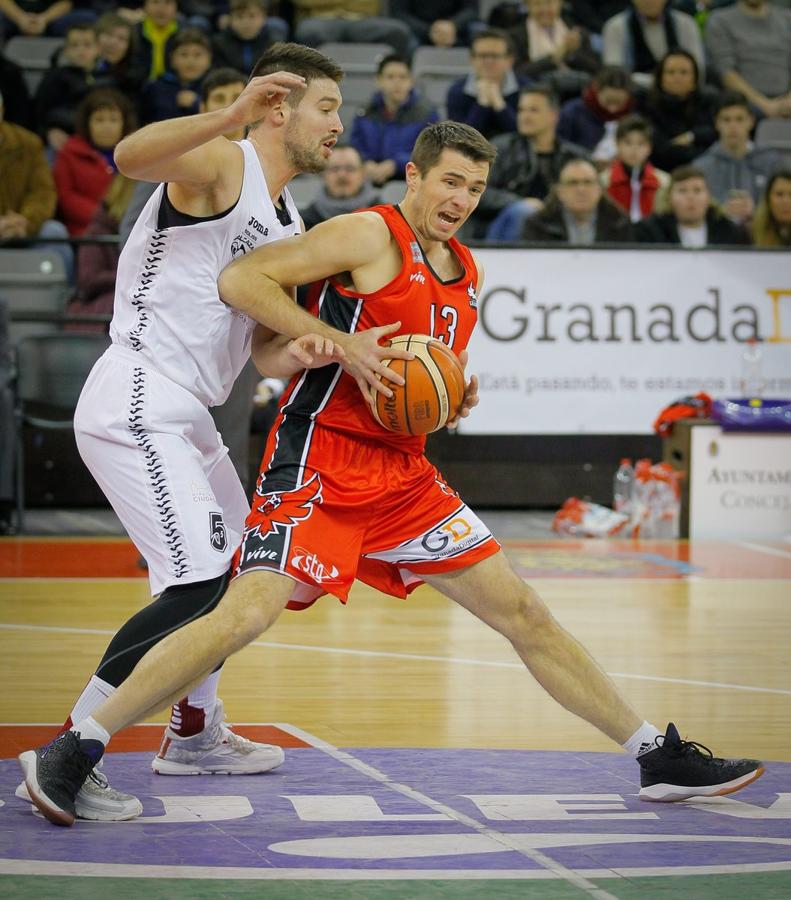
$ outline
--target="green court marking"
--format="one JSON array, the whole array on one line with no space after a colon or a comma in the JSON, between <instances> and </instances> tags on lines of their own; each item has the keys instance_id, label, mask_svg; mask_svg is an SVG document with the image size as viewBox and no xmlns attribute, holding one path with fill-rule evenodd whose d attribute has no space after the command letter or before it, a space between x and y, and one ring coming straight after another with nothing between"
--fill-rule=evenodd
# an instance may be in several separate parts
<instances>
[{"instance_id":1,"label":"green court marking","mask_svg":"<svg viewBox=\"0 0 791 900\"><path fill-rule=\"evenodd\" d=\"M321 880L252 881L240 880L175 878L171 879L32 876L1 876L0 896L12 900L140 900L227 900L352 900L525 900L585 900L587 893L565 883L552 881L478 880L467 882L440 880L359 881ZM622 900L760 900L788 900L791 895L791 876L787 873L756 873L741 875L592 879L595 884Z\"/></svg>"}]
</instances>

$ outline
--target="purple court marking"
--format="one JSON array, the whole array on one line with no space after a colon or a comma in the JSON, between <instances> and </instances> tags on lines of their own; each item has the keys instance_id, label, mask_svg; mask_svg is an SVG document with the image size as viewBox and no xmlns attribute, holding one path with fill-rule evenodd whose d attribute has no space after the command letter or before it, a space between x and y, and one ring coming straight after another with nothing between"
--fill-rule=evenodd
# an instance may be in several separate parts
<instances>
[{"instance_id":1,"label":"purple court marking","mask_svg":"<svg viewBox=\"0 0 791 900\"><path fill-rule=\"evenodd\" d=\"M533 860L456 821L442 818L426 806L401 795L317 749L288 750L283 768L259 777L156 777L149 771L150 753L109 754L105 769L114 786L142 797L145 816L130 823L109 824L79 823L72 829L59 829L30 814L29 807L12 795L21 778L16 760L0 760L0 859L162 866L207 866L261 869L358 869L386 871L461 870L536 872L540 867ZM791 763L771 763L764 777L735 796L692 804L649 804L637 800L638 778L636 763L623 754L482 750L349 750L357 760L517 841L519 846L540 851L571 870L589 872L628 868L639 871L665 867L721 867L723 872L758 863L791 870Z\"/></svg>"}]
</instances>

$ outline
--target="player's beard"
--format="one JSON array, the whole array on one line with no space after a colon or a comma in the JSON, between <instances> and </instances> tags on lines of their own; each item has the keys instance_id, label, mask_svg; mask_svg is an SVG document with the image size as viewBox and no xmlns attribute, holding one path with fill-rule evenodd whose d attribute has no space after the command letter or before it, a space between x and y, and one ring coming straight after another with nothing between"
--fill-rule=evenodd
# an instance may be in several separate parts
<instances>
[{"instance_id":1,"label":"player's beard","mask_svg":"<svg viewBox=\"0 0 791 900\"><path fill-rule=\"evenodd\" d=\"M288 123L284 147L289 161L297 171L308 174L320 174L325 168L328 161L322 154L320 146L309 147L300 138L297 119Z\"/></svg>"}]
</instances>

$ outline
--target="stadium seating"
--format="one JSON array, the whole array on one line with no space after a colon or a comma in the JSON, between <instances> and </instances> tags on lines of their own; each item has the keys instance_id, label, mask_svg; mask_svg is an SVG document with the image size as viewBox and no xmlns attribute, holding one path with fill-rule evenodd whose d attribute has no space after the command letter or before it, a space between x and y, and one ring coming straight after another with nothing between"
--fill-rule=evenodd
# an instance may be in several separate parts
<instances>
[{"instance_id":1,"label":"stadium seating","mask_svg":"<svg viewBox=\"0 0 791 900\"><path fill-rule=\"evenodd\" d=\"M1 248L0 253L0 293L7 299L9 306L11 342L15 343L25 336L52 333L58 329L57 319L64 313L71 288L67 279L62 256L53 250L26 248Z\"/></svg>"},{"instance_id":2,"label":"stadium seating","mask_svg":"<svg viewBox=\"0 0 791 900\"><path fill-rule=\"evenodd\" d=\"M50 68L53 57L64 44L64 38L39 36L37 37L19 35L10 38L3 49L4 56L22 68L25 81L30 92L34 94L45 72Z\"/></svg>"},{"instance_id":3,"label":"stadium seating","mask_svg":"<svg viewBox=\"0 0 791 900\"><path fill-rule=\"evenodd\" d=\"M381 187L380 197L382 204L395 204L403 200L406 190L406 182L403 180L392 180L387 182Z\"/></svg>"},{"instance_id":4,"label":"stadium seating","mask_svg":"<svg viewBox=\"0 0 791 900\"><path fill-rule=\"evenodd\" d=\"M298 209L303 209L311 204L319 191L322 183L322 178L318 175L302 174L293 179L288 186L290 192Z\"/></svg>"},{"instance_id":5,"label":"stadium seating","mask_svg":"<svg viewBox=\"0 0 791 900\"><path fill-rule=\"evenodd\" d=\"M756 146L772 148L780 154L787 165L791 165L791 119L781 118L764 118L757 124L755 140Z\"/></svg>"},{"instance_id":6,"label":"stadium seating","mask_svg":"<svg viewBox=\"0 0 791 900\"><path fill-rule=\"evenodd\" d=\"M452 83L470 73L470 60L469 49L465 47L445 48L426 46L420 46L413 56L413 76L424 97L439 108L442 116L446 114L446 101L448 90Z\"/></svg>"},{"instance_id":7,"label":"stadium seating","mask_svg":"<svg viewBox=\"0 0 791 900\"><path fill-rule=\"evenodd\" d=\"M18 530L24 532L25 498L25 471L24 432L26 427L47 431L55 430L70 431L73 426L73 416L81 390L92 367L109 345L109 336L101 334L63 333L58 334L31 336L23 339L16 345L16 403L15 412L17 437L16 468L16 514Z\"/></svg>"}]
</instances>

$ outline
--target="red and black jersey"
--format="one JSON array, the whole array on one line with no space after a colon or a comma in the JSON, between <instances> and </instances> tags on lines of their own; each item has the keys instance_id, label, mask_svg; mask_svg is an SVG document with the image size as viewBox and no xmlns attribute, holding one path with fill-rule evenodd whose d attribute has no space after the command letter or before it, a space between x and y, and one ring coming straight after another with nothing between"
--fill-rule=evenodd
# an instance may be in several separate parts
<instances>
[{"instance_id":1,"label":"red and black jersey","mask_svg":"<svg viewBox=\"0 0 791 900\"><path fill-rule=\"evenodd\" d=\"M477 270L471 252L454 237L447 244L462 265L462 273L449 281L442 281L430 266L414 233L398 207L381 205L361 211L378 213L385 221L401 251L402 263L400 271L390 282L374 293L362 294L342 285L335 277L311 289L309 310L323 321L341 331L351 333L400 321L399 333L428 334L442 341L458 355L467 345L477 320ZM292 423L284 431L301 430L293 418L308 420L326 428L380 442L406 453L418 454L423 452L426 437L395 434L385 429L374 419L354 379L338 366L328 366L317 370L307 370L294 377L283 396L279 415ZM279 420L276 427L287 423Z\"/></svg>"}]
</instances>

